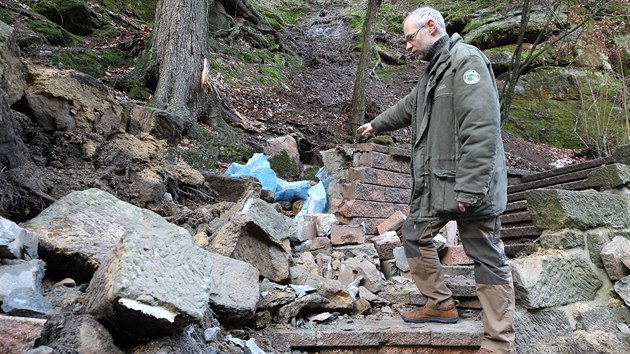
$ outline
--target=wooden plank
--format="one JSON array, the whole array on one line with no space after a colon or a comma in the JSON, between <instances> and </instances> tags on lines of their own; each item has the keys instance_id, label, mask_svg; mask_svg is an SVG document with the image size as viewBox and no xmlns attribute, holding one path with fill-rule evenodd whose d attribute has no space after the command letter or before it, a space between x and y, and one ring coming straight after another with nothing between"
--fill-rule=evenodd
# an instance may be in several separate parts
<instances>
[{"instance_id":1,"label":"wooden plank","mask_svg":"<svg viewBox=\"0 0 630 354\"><path fill-rule=\"evenodd\" d=\"M508 238L529 237L539 237L543 231L532 225L528 225L526 226L501 228L501 238Z\"/></svg>"},{"instance_id":2,"label":"wooden plank","mask_svg":"<svg viewBox=\"0 0 630 354\"><path fill-rule=\"evenodd\" d=\"M527 210L523 212L507 214L503 214L501 217L501 221L502 225L530 221L532 220L530 213Z\"/></svg>"},{"instance_id":3,"label":"wooden plank","mask_svg":"<svg viewBox=\"0 0 630 354\"><path fill-rule=\"evenodd\" d=\"M547 178L519 184L508 187L508 194L526 190L542 188L563 183L586 179L588 175L594 170L592 169L587 169L574 172L568 173Z\"/></svg>"},{"instance_id":4,"label":"wooden plank","mask_svg":"<svg viewBox=\"0 0 630 354\"><path fill-rule=\"evenodd\" d=\"M609 164L615 162L612 156L608 157L602 158L588 161L583 163L571 165L564 167L543 172L535 174L523 176L521 180L523 183L568 173L577 171L585 169L589 169Z\"/></svg>"},{"instance_id":5,"label":"wooden plank","mask_svg":"<svg viewBox=\"0 0 630 354\"><path fill-rule=\"evenodd\" d=\"M509 212L520 210L527 210L527 201L525 200L521 200L523 201L518 201L510 203L508 203L505 211L506 213Z\"/></svg>"}]
</instances>

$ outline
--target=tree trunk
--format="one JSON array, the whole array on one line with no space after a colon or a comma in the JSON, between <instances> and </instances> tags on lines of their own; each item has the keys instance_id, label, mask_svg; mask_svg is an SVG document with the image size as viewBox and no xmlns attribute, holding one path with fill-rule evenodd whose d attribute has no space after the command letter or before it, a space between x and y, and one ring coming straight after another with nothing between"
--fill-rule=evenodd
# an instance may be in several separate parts
<instances>
[{"instance_id":1,"label":"tree trunk","mask_svg":"<svg viewBox=\"0 0 630 354\"><path fill-rule=\"evenodd\" d=\"M368 6L363 30L364 36L363 41L363 45L357 69L352 99L352 108L350 122L351 133L356 137L356 128L364 123L365 111L365 82L369 72L370 58L372 57L372 53L377 16L381 0L368 0Z\"/></svg>"},{"instance_id":2,"label":"tree trunk","mask_svg":"<svg viewBox=\"0 0 630 354\"><path fill-rule=\"evenodd\" d=\"M156 8L155 23L151 46L151 60L157 67L159 73L155 92L152 103L157 108L164 109L185 119L196 121L199 117L207 116L209 109L210 96L201 90L200 80L204 57L209 56L208 31L208 1L184 0L159 0Z\"/></svg>"}]
</instances>

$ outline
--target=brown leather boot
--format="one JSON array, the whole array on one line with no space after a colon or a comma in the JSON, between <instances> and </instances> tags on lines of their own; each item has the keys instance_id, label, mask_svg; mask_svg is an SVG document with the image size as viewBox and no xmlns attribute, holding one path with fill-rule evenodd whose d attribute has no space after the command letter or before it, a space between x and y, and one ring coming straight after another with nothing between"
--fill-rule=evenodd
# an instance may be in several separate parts
<instances>
[{"instance_id":1,"label":"brown leather boot","mask_svg":"<svg viewBox=\"0 0 630 354\"><path fill-rule=\"evenodd\" d=\"M418 323L432 322L443 323L457 323L459 319L458 312L454 303L450 303L450 304L437 309L424 306L417 310L404 312L401 316L405 322Z\"/></svg>"}]
</instances>

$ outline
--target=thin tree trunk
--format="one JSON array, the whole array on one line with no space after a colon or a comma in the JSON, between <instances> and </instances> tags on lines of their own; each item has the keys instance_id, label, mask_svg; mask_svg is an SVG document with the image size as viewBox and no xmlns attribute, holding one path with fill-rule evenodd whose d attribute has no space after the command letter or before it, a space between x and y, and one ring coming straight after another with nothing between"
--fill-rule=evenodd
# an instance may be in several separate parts
<instances>
[{"instance_id":1,"label":"thin tree trunk","mask_svg":"<svg viewBox=\"0 0 630 354\"><path fill-rule=\"evenodd\" d=\"M381 0L368 0L368 6L363 30L364 36L363 41L363 45L358 64L352 99L352 108L350 122L350 128L353 135L356 135L356 128L364 123L365 111L365 84L369 71L369 66L372 53L377 16Z\"/></svg>"},{"instance_id":2,"label":"thin tree trunk","mask_svg":"<svg viewBox=\"0 0 630 354\"><path fill-rule=\"evenodd\" d=\"M152 41L153 58L159 69L159 76L156 90L152 102L155 107L166 110L188 120L195 121L201 116L207 116L209 108L209 96L201 90L200 81L200 74L203 68L203 59L208 56L208 1L186 0L160 0L157 5L155 21L154 34Z\"/></svg>"}]
</instances>

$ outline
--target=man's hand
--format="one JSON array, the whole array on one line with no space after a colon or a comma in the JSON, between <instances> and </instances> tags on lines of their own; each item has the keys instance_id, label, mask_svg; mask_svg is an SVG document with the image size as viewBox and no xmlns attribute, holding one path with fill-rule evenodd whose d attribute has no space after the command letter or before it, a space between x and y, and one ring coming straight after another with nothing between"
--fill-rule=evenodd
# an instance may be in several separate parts
<instances>
[{"instance_id":1,"label":"man's hand","mask_svg":"<svg viewBox=\"0 0 630 354\"><path fill-rule=\"evenodd\" d=\"M367 123L362 125L356 129L356 132L362 135L362 136L369 137L374 135L374 131L372 127L371 123Z\"/></svg>"},{"instance_id":2,"label":"man's hand","mask_svg":"<svg viewBox=\"0 0 630 354\"><path fill-rule=\"evenodd\" d=\"M471 205L466 203L460 202L458 202L458 207L460 211L461 212L463 213L467 210L465 209Z\"/></svg>"}]
</instances>

